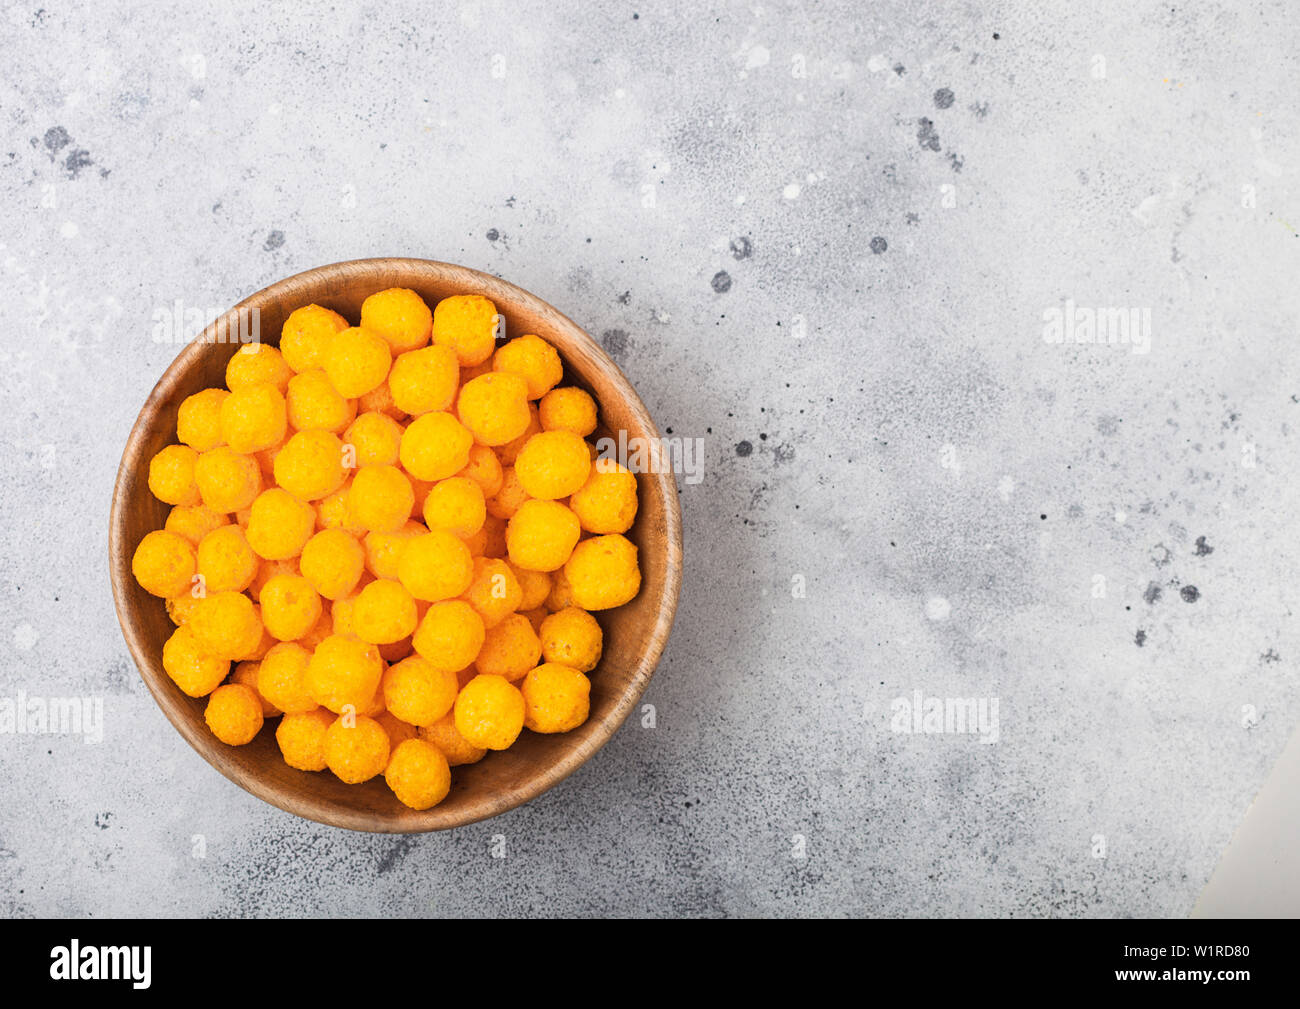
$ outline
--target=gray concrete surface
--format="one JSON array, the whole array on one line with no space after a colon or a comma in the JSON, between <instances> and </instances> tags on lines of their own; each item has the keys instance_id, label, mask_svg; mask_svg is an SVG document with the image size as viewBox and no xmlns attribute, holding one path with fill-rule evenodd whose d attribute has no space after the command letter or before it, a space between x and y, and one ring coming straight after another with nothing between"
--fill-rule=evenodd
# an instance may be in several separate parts
<instances>
[{"instance_id":1,"label":"gray concrete surface","mask_svg":"<svg viewBox=\"0 0 1300 1009\"><path fill-rule=\"evenodd\" d=\"M334 4L310 16L287 5L58 3L7 5L0 31L3 335L0 339L1 697L101 697L104 740L0 733L0 908L9 915L1186 915L1300 717L1296 620L1297 236L1296 21L1287 4L1062 3L726 4ZM605 342L664 428L706 441L705 479L683 489L686 571L678 624L648 695L658 725L629 724L577 775L531 805L478 827L412 839L355 835L296 820L250 797L209 769L166 722L137 678L115 620L104 558L110 489L124 439L146 394L178 348L153 342L154 312L179 300L210 315L284 275L327 262L386 253L450 260L498 273L558 305ZM904 732L914 692L997 704L996 734ZM1043 330L1066 305L1138 312L1127 343L1048 343Z\"/></svg>"}]
</instances>

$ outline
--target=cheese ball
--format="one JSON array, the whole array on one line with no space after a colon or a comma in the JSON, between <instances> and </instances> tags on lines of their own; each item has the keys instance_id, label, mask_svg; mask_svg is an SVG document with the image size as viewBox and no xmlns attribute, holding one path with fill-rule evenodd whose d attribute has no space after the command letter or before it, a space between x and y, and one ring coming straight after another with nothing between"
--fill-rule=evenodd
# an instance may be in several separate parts
<instances>
[{"instance_id":1,"label":"cheese ball","mask_svg":"<svg viewBox=\"0 0 1300 1009\"><path fill-rule=\"evenodd\" d=\"M452 710L459 688L455 672L437 667L419 655L414 655L394 664L384 674L382 685L383 697L387 710L403 721L416 726L430 725Z\"/></svg>"},{"instance_id":2,"label":"cheese ball","mask_svg":"<svg viewBox=\"0 0 1300 1009\"><path fill-rule=\"evenodd\" d=\"M138 545L132 559L132 572L138 583L150 594L165 598L178 596L190 589L191 580L196 572L196 555L194 546L182 536L165 530L156 530L145 535Z\"/></svg>"},{"instance_id":3,"label":"cheese ball","mask_svg":"<svg viewBox=\"0 0 1300 1009\"><path fill-rule=\"evenodd\" d=\"M350 594L356 588L364 569L366 554L362 546L354 536L341 529L325 529L314 534L304 546L299 561L301 573L320 596L330 600L336 600Z\"/></svg>"},{"instance_id":4,"label":"cheese ball","mask_svg":"<svg viewBox=\"0 0 1300 1009\"><path fill-rule=\"evenodd\" d=\"M447 758L436 746L421 739L410 739L401 743L392 753L384 773L385 779L393 793L404 805L417 810L429 809L443 800L450 791L451 781L450 767Z\"/></svg>"},{"instance_id":5,"label":"cheese ball","mask_svg":"<svg viewBox=\"0 0 1300 1009\"><path fill-rule=\"evenodd\" d=\"M429 531L422 523L408 520L400 529L392 532L370 532L365 535L364 543L365 567L375 578L398 579L400 559L407 543L412 539Z\"/></svg>"},{"instance_id":6,"label":"cheese ball","mask_svg":"<svg viewBox=\"0 0 1300 1009\"><path fill-rule=\"evenodd\" d=\"M196 546L209 532L231 523L227 514L217 512L203 504L190 506L175 506L170 511L164 525L165 530L180 535Z\"/></svg>"},{"instance_id":7,"label":"cheese ball","mask_svg":"<svg viewBox=\"0 0 1300 1009\"><path fill-rule=\"evenodd\" d=\"M234 390L221 404L220 421L222 437L231 450L242 454L250 454L275 445L284 440L287 427L286 399L274 385L258 384Z\"/></svg>"},{"instance_id":8,"label":"cheese ball","mask_svg":"<svg viewBox=\"0 0 1300 1009\"><path fill-rule=\"evenodd\" d=\"M508 615L516 611L522 598L522 590L509 564L502 559L482 557L472 559L472 580L462 594L464 599L470 603L483 619L485 627L492 628Z\"/></svg>"},{"instance_id":9,"label":"cheese ball","mask_svg":"<svg viewBox=\"0 0 1300 1009\"><path fill-rule=\"evenodd\" d=\"M169 617L175 625L179 626L187 622L191 617L198 598L192 595L192 592L187 592L178 596L170 597L165 600L165 608Z\"/></svg>"},{"instance_id":10,"label":"cheese ball","mask_svg":"<svg viewBox=\"0 0 1300 1009\"><path fill-rule=\"evenodd\" d=\"M354 603L352 617L354 634L362 641L377 645L395 643L412 634L416 629L418 618L415 600L401 582L378 578L361 589Z\"/></svg>"},{"instance_id":11,"label":"cheese ball","mask_svg":"<svg viewBox=\"0 0 1300 1009\"><path fill-rule=\"evenodd\" d=\"M148 487L155 497L167 504L190 506L198 505L202 500L193 474L199 453L187 445L169 445L153 456L149 464Z\"/></svg>"},{"instance_id":12,"label":"cheese ball","mask_svg":"<svg viewBox=\"0 0 1300 1009\"><path fill-rule=\"evenodd\" d=\"M281 351L269 345L256 342L241 346L228 361L225 376L227 388L232 392L256 385L265 384L272 385L283 394L294 372L282 357Z\"/></svg>"},{"instance_id":13,"label":"cheese ball","mask_svg":"<svg viewBox=\"0 0 1300 1009\"><path fill-rule=\"evenodd\" d=\"M169 676L184 693L191 697L202 697L212 692L225 680L230 668L230 662L226 659L210 654L202 648L189 624L181 624L164 644L162 655L162 666Z\"/></svg>"},{"instance_id":14,"label":"cheese ball","mask_svg":"<svg viewBox=\"0 0 1300 1009\"><path fill-rule=\"evenodd\" d=\"M536 666L542 655L541 643L529 620L519 613L511 613L486 632L485 641L474 662L479 673L500 676L509 681L517 681Z\"/></svg>"},{"instance_id":15,"label":"cheese ball","mask_svg":"<svg viewBox=\"0 0 1300 1009\"><path fill-rule=\"evenodd\" d=\"M447 760L450 766L459 766L476 763L486 755L487 749L470 744L460 733L456 727L454 713L449 713L441 719L431 725L420 727L419 736L437 748Z\"/></svg>"},{"instance_id":16,"label":"cheese ball","mask_svg":"<svg viewBox=\"0 0 1300 1009\"><path fill-rule=\"evenodd\" d=\"M255 602L260 602L260 595L262 587L272 578L278 575L285 574L296 575L300 573L297 557L288 559L271 561L259 560L258 569L252 581L247 587L247 592Z\"/></svg>"},{"instance_id":17,"label":"cheese ball","mask_svg":"<svg viewBox=\"0 0 1300 1009\"><path fill-rule=\"evenodd\" d=\"M521 484L513 466L508 466L503 469L503 477L501 486L497 493L486 501L486 507L489 514L499 519L506 520L512 517L521 504L530 497Z\"/></svg>"},{"instance_id":18,"label":"cheese ball","mask_svg":"<svg viewBox=\"0 0 1300 1009\"><path fill-rule=\"evenodd\" d=\"M224 659L244 659L250 657L260 648L264 629L259 613L250 599L242 593L233 591L218 591L199 599L186 626L191 629L201 650L208 654Z\"/></svg>"},{"instance_id":19,"label":"cheese ball","mask_svg":"<svg viewBox=\"0 0 1300 1009\"><path fill-rule=\"evenodd\" d=\"M430 341L433 314L420 296L412 290L401 288L391 288L371 295L363 302L361 312L361 327L377 334L387 342L394 356L421 348Z\"/></svg>"},{"instance_id":20,"label":"cheese ball","mask_svg":"<svg viewBox=\"0 0 1300 1009\"><path fill-rule=\"evenodd\" d=\"M410 480L398 467L388 465L362 467L354 476L347 498L348 521L357 527L373 532L392 532L402 528L409 519L414 497L414 491Z\"/></svg>"},{"instance_id":21,"label":"cheese ball","mask_svg":"<svg viewBox=\"0 0 1300 1009\"><path fill-rule=\"evenodd\" d=\"M597 408L594 399L584 390L574 387L565 387L552 390L543 396L539 404L539 417L542 428L547 431L564 430L585 438L593 433L597 424Z\"/></svg>"},{"instance_id":22,"label":"cheese ball","mask_svg":"<svg viewBox=\"0 0 1300 1009\"><path fill-rule=\"evenodd\" d=\"M528 386L528 397L531 401L540 399L562 380L563 366L559 353L546 341L534 335L523 335L508 342L496 350L493 359L493 371L517 374L524 378Z\"/></svg>"},{"instance_id":23,"label":"cheese ball","mask_svg":"<svg viewBox=\"0 0 1300 1009\"><path fill-rule=\"evenodd\" d=\"M312 304L297 309L286 319L281 331L280 348L284 360L293 371L300 373L323 368L324 351L332 337L348 327L348 321L336 312L318 305Z\"/></svg>"},{"instance_id":24,"label":"cheese ball","mask_svg":"<svg viewBox=\"0 0 1300 1009\"><path fill-rule=\"evenodd\" d=\"M237 452L224 445L201 453L195 463L194 471L195 481L204 504L213 511L225 514L236 513L249 507L263 489L263 475L255 458Z\"/></svg>"},{"instance_id":25,"label":"cheese ball","mask_svg":"<svg viewBox=\"0 0 1300 1009\"><path fill-rule=\"evenodd\" d=\"M262 492L253 502L247 528L248 542L260 557L270 560L280 560L298 556L315 529L316 513L310 505L296 498L283 489L273 488Z\"/></svg>"},{"instance_id":26,"label":"cheese ball","mask_svg":"<svg viewBox=\"0 0 1300 1009\"><path fill-rule=\"evenodd\" d=\"M227 389L209 388L187 397L181 404L178 411L177 428L178 441L201 453L223 444L220 424L220 413L222 404L229 395Z\"/></svg>"},{"instance_id":27,"label":"cheese ball","mask_svg":"<svg viewBox=\"0 0 1300 1009\"><path fill-rule=\"evenodd\" d=\"M530 499L520 505L507 524L506 541L511 563L518 567L535 571L548 572L558 570L568 561L581 535L579 520L572 510L559 502Z\"/></svg>"},{"instance_id":28,"label":"cheese ball","mask_svg":"<svg viewBox=\"0 0 1300 1009\"><path fill-rule=\"evenodd\" d=\"M251 741L261 729L264 721L261 700L252 689L242 684L230 683L216 688L209 697L204 716L206 724L217 738L228 745L243 745Z\"/></svg>"},{"instance_id":29,"label":"cheese ball","mask_svg":"<svg viewBox=\"0 0 1300 1009\"><path fill-rule=\"evenodd\" d=\"M248 543L243 529L236 525L224 525L210 532L200 541L196 553L196 571L203 577L204 591L231 591L242 592L250 586L259 569L259 559Z\"/></svg>"},{"instance_id":30,"label":"cheese ball","mask_svg":"<svg viewBox=\"0 0 1300 1009\"><path fill-rule=\"evenodd\" d=\"M304 646L295 642L282 642L270 648L258 666L256 686L259 693L268 702L287 714L305 713L316 709L319 705L306 689L306 676L312 653Z\"/></svg>"},{"instance_id":31,"label":"cheese ball","mask_svg":"<svg viewBox=\"0 0 1300 1009\"><path fill-rule=\"evenodd\" d=\"M336 713L342 713L349 704L354 712L364 712L370 707L383 673L383 660L374 645L334 634L319 644L313 653L309 662L305 680L306 690L313 700Z\"/></svg>"},{"instance_id":32,"label":"cheese ball","mask_svg":"<svg viewBox=\"0 0 1300 1009\"><path fill-rule=\"evenodd\" d=\"M434 310L432 324L432 341L436 345L449 347L455 352L461 365L471 367L487 361L493 353L499 318L496 307L488 298L478 295L457 295L439 301Z\"/></svg>"},{"instance_id":33,"label":"cheese ball","mask_svg":"<svg viewBox=\"0 0 1300 1009\"><path fill-rule=\"evenodd\" d=\"M343 467L343 444L338 437L329 431L317 429L297 432L290 437L274 458L273 470L276 483L296 498L310 502L326 497L339 489L348 477Z\"/></svg>"},{"instance_id":34,"label":"cheese ball","mask_svg":"<svg viewBox=\"0 0 1300 1009\"><path fill-rule=\"evenodd\" d=\"M309 632L319 620L323 609L320 597L308 579L300 575L282 574L270 578L261 589L260 598L262 620L268 633L279 641L288 642L297 640Z\"/></svg>"},{"instance_id":35,"label":"cheese ball","mask_svg":"<svg viewBox=\"0 0 1300 1009\"><path fill-rule=\"evenodd\" d=\"M571 594L573 604L585 610L601 610L623 605L636 596L641 583L636 546L619 533L594 537L578 544L563 569Z\"/></svg>"},{"instance_id":36,"label":"cheese ball","mask_svg":"<svg viewBox=\"0 0 1300 1009\"><path fill-rule=\"evenodd\" d=\"M474 563L465 544L452 534L442 530L431 530L408 541L399 560L398 579L416 599L433 602L456 597L466 591L473 579Z\"/></svg>"},{"instance_id":37,"label":"cheese ball","mask_svg":"<svg viewBox=\"0 0 1300 1009\"><path fill-rule=\"evenodd\" d=\"M265 479L274 479L274 464L279 454L283 449L294 432L287 426L285 436L282 441L266 449L252 453Z\"/></svg>"},{"instance_id":38,"label":"cheese ball","mask_svg":"<svg viewBox=\"0 0 1300 1009\"><path fill-rule=\"evenodd\" d=\"M406 417L405 412L396 406L393 400L389 384L386 380L373 390L357 398L355 402L359 412L379 412L401 422Z\"/></svg>"},{"instance_id":39,"label":"cheese ball","mask_svg":"<svg viewBox=\"0 0 1300 1009\"><path fill-rule=\"evenodd\" d=\"M259 674L261 661L243 661L236 664L226 682L234 684L240 684L249 688L256 694L259 700L264 718L279 717L283 712L263 697L257 687L257 679Z\"/></svg>"},{"instance_id":40,"label":"cheese ball","mask_svg":"<svg viewBox=\"0 0 1300 1009\"><path fill-rule=\"evenodd\" d=\"M326 733L335 720L332 714L321 708L315 708L308 712L300 713L286 713L276 730L276 740L284 760L288 766L305 771L323 771L327 766L324 745Z\"/></svg>"},{"instance_id":41,"label":"cheese ball","mask_svg":"<svg viewBox=\"0 0 1300 1009\"><path fill-rule=\"evenodd\" d=\"M403 412L412 415L448 410L456 397L460 378L459 365L455 353L449 347L436 345L400 354L395 360L388 378L388 384L394 405Z\"/></svg>"},{"instance_id":42,"label":"cheese ball","mask_svg":"<svg viewBox=\"0 0 1300 1009\"><path fill-rule=\"evenodd\" d=\"M359 468L372 465L395 465L399 459L399 449L403 428L394 418L383 412L371 411L359 414L345 432L344 442L352 447L350 468Z\"/></svg>"},{"instance_id":43,"label":"cheese ball","mask_svg":"<svg viewBox=\"0 0 1300 1009\"><path fill-rule=\"evenodd\" d=\"M549 612L544 606L540 606L533 609L527 610L519 610L520 614L527 618L534 631L540 635L541 627Z\"/></svg>"},{"instance_id":44,"label":"cheese ball","mask_svg":"<svg viewBox=\"0 0 1300 1009\"><path fill-rule=\"evenodd\" d=\"M638 510L637 483L635 475L612 459L598 459L592 466L590 475L584 485L570 497L569 506L577 517L583 530L599 534L622 533L631 528Z\"/></svg>"},{"instance_id":45,"label":"cheese ball","mask_svg":"<svg viewBox=\"0 0 1300 1009\"><path fill-rule=\"evenodd\" d=\"M492 750L503 750L513 744L523 727L525 714L525 704L523 696L517 688L501 676L479 674L469 681L456 698L454 712L456 728L470 745Z\"/></svg>"},{"instance_id":46,"label":"cheese ball","mask_svg":"<svg viewBox=\"0 0 1300 1009\"><path fill-rule=\"evenodd\" d=\"M474 481L481 489L485 499L496 495L501 488L504 477L503 467L495 451L490 447L476 443L471 446L467 464L457 475Z\"/></svg>"},{"instance_id":47,"label":"cheese ball","mask_svg":"<svg viewBox=\"0 0 1300 1009\"><path fill-rule=\"evenodd\" d=\"M257 644L249 650L230 657L234 661L260 661L265 655L277 642L275 638L270 635L263 623ZM260 623L261 619L260 606L254 606L254 612Z\"/></svg>"},{"instance_id":48,"label":"cheese ball","mask_svg":"<svg viewBox=\"0 0 1300 1009\"><path fill-rule=\"evenodd\" d=\"M338 491L315 502L316 524L317 529L338 529L358 537L366 536L366 530L354 524L350 519L347 509L347 498L353 478L349 477Z\"/></svg>"},{"instance_id":49,"label":"cheese ball","mask_svg":"<svg viewBox=\"0 0 1300 1009\"><path fill-rule=\"evenodd\" d=\"M573 605L572 591L563 568L552 574L552 587L545 604L546 608L553 613Z\"/></svg>"},{"instance_id":50,"label":"cheese ball","mask_svg":"<svg viewBox=\"0 0 1300 1009\"><path fill-rule=\"evenodd\" d=\"M564 665L549 662L532 669L524 678L520 688L525 704L524 725L532 731L545 734L568 732L583 724L588 718L590 707L590 681L581 671Z\"/></svg>"},{"instance_id":51,"label":"cheese ball","mask_svg":"<svg viewBox=\"0 0 1300 1009\"><path fill-rule=\"evenodd\" d=\"M529 414L529 423L525 429L520 435L503 445L498 446L494 449L502 466L514 466L520 452L532 436L543 431L540 423L538 410L535 404L530 402L528 406Z\"/></svg>"},{"instance_id":52,"label":"cheese ball","mask_svg":"<svg viewBox=\"0 0 1300 1009\"><path fill-rule=\"evenodd\" d=\"M521 588L521 598L519 606L520 611L532 610L543 606L550 593L552 582L551 577L548 573L522 568L512 564L512 569Z\"/></svg>"},{"instance_id":53,"label":"cheese ball","mask_svg":"<svg viewBox=\"0 0 1300 1009\"><path fill-rule=\"evenodd\" d=\"M325 764L340 780L350 784L359 784L383 772L388 763L390 752L388 735L382 726L372 718L359 714L354 720L341 717L335 720L324 733L324 750Z\"/></svg>"},{"instance_id":54,"label":"cheese ball","mask_svg":"<svg viewBox=\"0 0 1300 1009\"><path fill-rule=\"evenodd\" d=\"M587 481L591 468L591 456L589 446L582 438L568 431L544 431L529 439L515 460L515 471L521 485L527 494L535 499L550 500L566 497L581 489Z\"/></svg>"},{"instance_id":55,"label":"cheese ball","mask_svg":"<svg viewBox=\"0 0 1300 1009\"><path fill-rule=\"evenodd\" d=\"M456 671L471 665L481 649L485 639L485 627L482 618L470 604L462 600L454 599L434 603L429 606L413 636L413 645L416 652L436 667L448 671Z\"/></svg>"},{"instance_id":56,"label":"cheese ball","mask_svg":"<svg viewBox=\"0 0 1300 1009\"><path fill-rule=\"evenodd\" d=\"M392 362L392 353L387 342L379 335L365 328L353 327L334 334L327 346L324 359L324 370L331 383L342 396L353 399L373 390L386 379Z\"/></svg>"},{"instance_id":57,"label":"cheese ball","mask_svg":"<svg viewBox=\"0 0 1300 1009\"><path fill-rule=\"evenodd\" d=\"M412 477L427 481L437 481L453 476L468 463L470 447L473 443L473 436L457 418L446 412L431 412L417 417L408 425L401 438L399 455L402 466Z\"/></svg>"},{"instance_id":58,"label":"cheese ball","mask_svg":"<svg viewBox=\"0 0 1300 1009\"><path fill-rule=\"evenodd\" d=\"M466 382L461 388L456 406L458 418L479 443L489 446L503 445L520 436L528 428L531 418L529 407L527 382L520 376L503 372L490 372Z\"/></svg>"},{"instance_id":59,"label":"cheese ball","mask_svg":"<svg viewBox=\"0 0 1300 1009\"><path fill-rule=\"evenodd\" d=\"M423 512L426 527L444 529L463 539L473 535L481 528L486 517L486 507L483 492L479 484L466 477L450 477L435 484L430 490L424 503Z\"/></svg>"},{"instance_id":60,"label":"cheese ball","mask_svg":"<svg viewBox=\"0 0 1300 1009\"><path fill-rule=\"evenodd\" d=\"M319 644L333 633L331 612L323 607L322 614L313 628L296 643L313 652Z\"/></svg>"},{"instance_id":61,"label":"cheese ball","mask_svg":"<svg viewBox=\"0 0 1300 1009\"><path fill-rule=\"evenodd\" d=\"M392 759L391 754L403 741L420 737L417 727L401 720L390 712L386 710L378 714L370 716L383 727L389 739L390 747L390 765Z\"/></svg>"},{"instance_id":62,"label":"cheese ball","mask_svg":"<svg viewBox=\"0 0 1300 1009\"><path fill-rule=\"evenodd\" d=\"M603 648L603 632L598 622L586 611L577 607L570 606L547 616L540 626L540 642L545 662L565 665L584 673L589 672L598 664Z\"/></svg>"},{"instance_id":63,"label":"cheese ball","mask_svg":"<svg viewBox=\"0 0 1300 1009\"><path fill-rule=\"evenodd\" d=\"M324 370L311 370L295 375L288 384L286 395L286 408L289 425L298 431L315 430L325 430L337 434L343 432L357 416L357 400L343 396L332 384Z\"/></svg>"}]
</instances>

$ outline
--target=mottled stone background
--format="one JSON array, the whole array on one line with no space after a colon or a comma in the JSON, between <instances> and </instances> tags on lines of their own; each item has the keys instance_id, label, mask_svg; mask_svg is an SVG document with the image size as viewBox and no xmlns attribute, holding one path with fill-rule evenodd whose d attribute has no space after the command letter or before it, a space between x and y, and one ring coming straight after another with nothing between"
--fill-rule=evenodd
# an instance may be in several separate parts
<instances>
[{"instance_id":1,"label":"mottled stone background","mask_svg":"<svg viewBox=\"0 0 1300 1009\"><path fill-rule=\"evenodd\" d=\"M1297 721L1297 381L1296 18L1288 4L1065 3L741 4L332 4L311 15L286 5L65 3L6 5L0 36L2 246L0 696L102 696L105 740L0 735L0 902L13 915L1186 915ZM403 839L352 834L297 820L239 791L190 751L145 692L118 632L106 571L107 513L121 447L142 402L178 347L153 342L154 313L178 300L210 316L278 278L323 263L388 253L456 261L505 276L562 308L605 344L665 429L706 440L704 480L682 488L687 563L677 625L649 694L658 727L629 723L580 773L524 809L458 832ZM892 732L895 698L998 698L999 740ZM1044 313L1066 304L1150 312L1150 347L1046 343ZM508 858L490 857L492 835L506 835Z\"/></svg>"}]
</instances>

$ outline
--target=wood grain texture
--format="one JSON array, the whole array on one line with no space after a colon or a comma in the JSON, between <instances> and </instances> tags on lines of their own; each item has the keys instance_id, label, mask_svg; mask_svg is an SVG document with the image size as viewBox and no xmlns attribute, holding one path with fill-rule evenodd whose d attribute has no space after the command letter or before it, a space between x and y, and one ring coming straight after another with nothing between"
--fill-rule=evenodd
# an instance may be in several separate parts
<instances>
[{"instance_id":1,"label":"wood grain texture","mask_svg":"<svg viewBox=\"0 0 1300 1009\"><path fill-rule=\"evenodd\" d=\"M230 748L213 737L202 720L206 699L190 699L176 687L161 666L161 647L174 629L161 601L139 588L131 573L131 556L143 535L162 526L170 507L154 499L147 486L149 459L174 441L179 403L202 388L224 385L225 365L239 344L212 342L221 322L236 332L239 312L258 309L262 341L276 345L284 319L296 308L313 302L336 310L356 325L365 296L390 287L412 288L430 304L453 294L478 293L491 298L505 317L510 337L532 332L555 344L565 362L565 384L577 384L592 393L600 407L600 426L593 437L659 438L657 429L631 385L602 349L574 322L535 296L498 278L456 265L416 259L385 258L338 263L291 276L241 302L179 354L150 394L126 443L114 490L110 524L109 561L116 607L126 642L149 690L180 734L215 768L252 794L291 813L334 826L363 831L410 833L444 829L480 821L529 801L561 781L591 757L623 723L646 688L670 632L680 588L682 552L680 510L672 472L638 474L640 509L629 538L638 546L643 580L639 596L626 606L596 614L605 632L604 658L592 674L591 718L573 733L546 736L525 730L516 744L473 765L454 768L451 794L438 806L422 813L400 805L380 777L357 787L344 784L329 773L299 772L283 764L270 723L252 744Z\"/></svg>"}]
</instances>

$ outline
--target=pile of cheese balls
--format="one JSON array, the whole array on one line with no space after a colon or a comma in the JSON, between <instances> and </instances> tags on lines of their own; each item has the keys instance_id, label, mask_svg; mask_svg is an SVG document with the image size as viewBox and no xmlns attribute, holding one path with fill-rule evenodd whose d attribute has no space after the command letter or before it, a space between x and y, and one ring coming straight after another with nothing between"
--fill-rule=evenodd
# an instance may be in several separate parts
<instances>
[{"instance_id":1,"label":"pile of cheese balls","mask_svg":"<svg viewBox=\"0 0 1300 1009\"><path fill-rule=\"evenodd\" d=\"M590 612L627 604L641 588L636 548L625 536L637 513L636 477L586 442L598 423L596 402L579 387L559 387L564 371L557 349L534 334L497 343L499 313L489 298L472 294L447 297L432 309L411 289L388 289L365 299L357 327L335 311L313 304L295 310L284 323L279 348L250 342L230 357L225 388L204 389L179 405L176 443L150 460L148 488L171 508L163 529L144 535L133 556L133 573L143 589L163 599L176 629L163 648L162 665L184 694L208 698L205 719L213 734L231 746L253 741L268 719L279 717L275 737L286 764L358 784L381 774L401 803L427 810L449 794L451 769L512 745L525 727L539 733L569 732L589 717L590 674L602 655L602 629Z\"/></svg>"}]
</instances>

